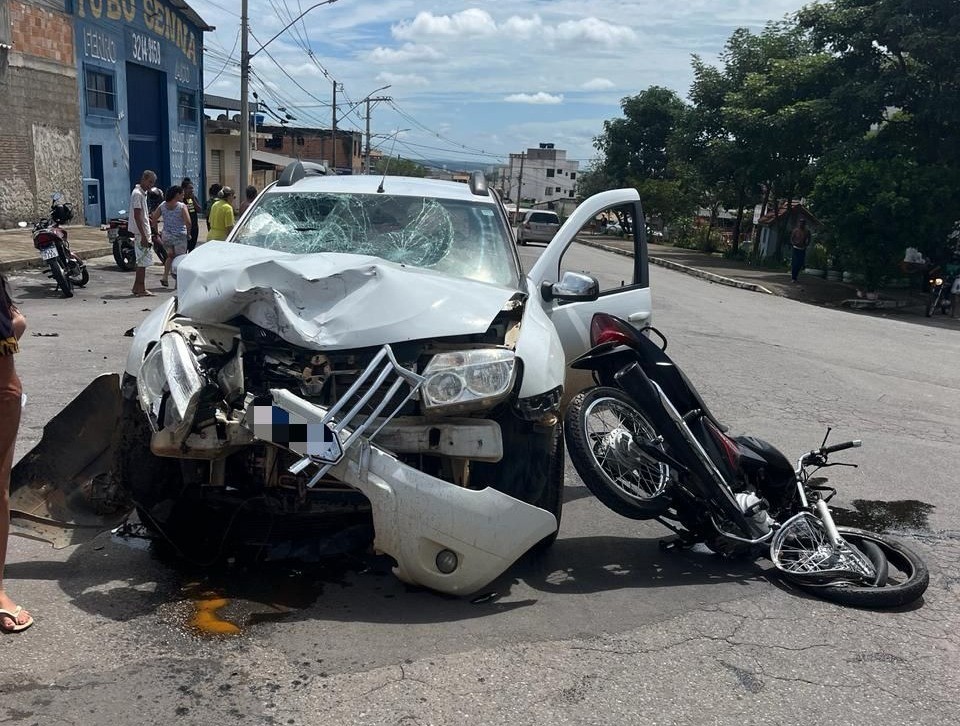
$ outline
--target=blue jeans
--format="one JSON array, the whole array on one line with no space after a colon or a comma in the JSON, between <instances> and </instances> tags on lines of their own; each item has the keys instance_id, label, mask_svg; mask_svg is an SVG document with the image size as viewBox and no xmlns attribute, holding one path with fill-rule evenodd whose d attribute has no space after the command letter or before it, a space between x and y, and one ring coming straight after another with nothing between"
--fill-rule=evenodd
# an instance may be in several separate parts
<instances>
[{"instance_id":1,"label":"blue jeans","mask_svg":"<svg viewBox=\"0 0 960 726\"><path fill-rule=\"evenodd\" d=\"M799 273L805 267L805 261L806 249L799 249L794 247L792 250L792 255L791 276L793 281L797 281Z\"/></svg>"}]
</instances>

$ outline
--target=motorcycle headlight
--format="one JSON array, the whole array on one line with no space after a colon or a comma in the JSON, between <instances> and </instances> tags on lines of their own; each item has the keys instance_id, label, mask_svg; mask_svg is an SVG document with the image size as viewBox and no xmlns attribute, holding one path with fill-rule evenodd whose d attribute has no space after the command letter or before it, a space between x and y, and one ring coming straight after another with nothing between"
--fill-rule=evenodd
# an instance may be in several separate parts
<instances>
[{"instance_id":1,"label":"motorcycle headlight","mask_svg":"<svg viewBox=\"0 0 960 726\"><path fill-rule=\"evenodd\" d=\"M445 407L480 408L493 405L507 396L513 387L516 375L515 353L504 349L478 349L437 354L431 359L423 372L426 380L421 390L424 406L429 410Z\"/></svg>"},{"instance_id":2,"label":"motorcycle headlight","mask_svg":"<svg viewBox=\"0 0 960 726\"><path fill-rule=\"evenodd\" d=\"M943 279L941 278L937 278L932 282L937 286L939 286L943 284Z\"/></svg>"},{"instance_id":3,"label":"motorcycle headlight","mask_svg":"<svg viewBox=\"0 0 960 726\"><path fill-rule=\"evenodd\" d=\"M160 341L145 358L138 375L138 391L141 404L156 428L162 428L162 423L158 419L164 394L169 392L169 405L165 419L179 425L191 416L203 387L203 383L195 356L181 335L174 333L168 333L161 336Z\"/></svg>"}]
</instances>

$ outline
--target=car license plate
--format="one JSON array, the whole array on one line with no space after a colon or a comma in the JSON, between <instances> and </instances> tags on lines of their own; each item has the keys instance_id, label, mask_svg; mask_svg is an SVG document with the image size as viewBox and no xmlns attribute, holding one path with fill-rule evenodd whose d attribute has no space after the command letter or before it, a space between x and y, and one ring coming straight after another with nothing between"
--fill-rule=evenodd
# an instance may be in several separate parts
<instances>
[{"instance_id":1,"label":"car license plate","mask_svg":"<svg viewBox=\"0 0 960 726\"><path fill-rule=\"evenodd\" d=\"M326 424L309 422L297 414L275 405L257 405L253 410L254 435L261 440L270 442L311 458L315 463L336 464L343 458L343 450L337 434Z\"/></svg>"},{"instance_id":2,"label":"car license plate","mask_svg":"<svg viewBox=\"0 0 960 726\"><path fill-rule=\"evenodd\" d=\"M51 246L40 249L40 255L42 260L46 261L57 257L58 253L57 249L55 245L49 245Z\"/></svg>"}]
</instances>

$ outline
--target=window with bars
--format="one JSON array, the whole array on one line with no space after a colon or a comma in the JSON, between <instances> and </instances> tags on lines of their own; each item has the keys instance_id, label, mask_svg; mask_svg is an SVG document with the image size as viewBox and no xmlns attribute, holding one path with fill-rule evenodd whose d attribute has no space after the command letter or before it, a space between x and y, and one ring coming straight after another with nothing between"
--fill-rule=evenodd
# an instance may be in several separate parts
<instances>
[{"instance_id":1,"label":"window with bars","mask_svg":"<svg viewBox=\"0 0 960 726\"><path fill-rule=\"evenodd\" d=\"M198 112L197 95L196 91L180 88L178 91L178 121L180 125L188 125L193 126L197 124L198 116Z\"/></svg>"},{"instance_id":2,"label":"window with bars","mask_svg":"<svg viewBox=\"0 0 960 726\"><path fill-rule=\"evenodd\" d=\"M114 115L116 111L115 77L113 73L103 69L87 67L84 74L85 82L86 108L88 114L103 115Z\"/></svg>"}]
</instances>

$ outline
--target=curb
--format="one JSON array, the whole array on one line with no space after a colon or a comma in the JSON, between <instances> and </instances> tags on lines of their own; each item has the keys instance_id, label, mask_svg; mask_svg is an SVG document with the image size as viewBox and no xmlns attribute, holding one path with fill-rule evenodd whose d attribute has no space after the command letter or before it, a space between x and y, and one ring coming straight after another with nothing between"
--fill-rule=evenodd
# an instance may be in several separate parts
<instances>
[{"instance_id":1,"label":"curb","mask_svg":"<svg viewBox=\"0 0 960 726\"><path fill-rule=\"evenodd\" d=\"M769 295L776 295L772 291L758 284L745 282L688 266L659 257L649 256L648 261L652 264L677 271L716 283ZM579 239L575 240L580 244L623 256L634 257L633 252L595 242Z\"/></svg>"},{"instance_id":2,"label":"curb","mask_svg":"<svg viewBox=\"0 0 960 726\"><path fill-rule=\"evenodd\" d=\"M0 272L8 272L26 269L42 268L47 266L45 262L38 257L33 257L27 258L22 258L0 262ZM113 254L112 245L100 248L96 248L74 252L84 261L100 257L109 256Z\"/></svg>"}]
</instances>

